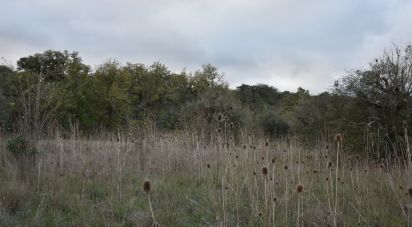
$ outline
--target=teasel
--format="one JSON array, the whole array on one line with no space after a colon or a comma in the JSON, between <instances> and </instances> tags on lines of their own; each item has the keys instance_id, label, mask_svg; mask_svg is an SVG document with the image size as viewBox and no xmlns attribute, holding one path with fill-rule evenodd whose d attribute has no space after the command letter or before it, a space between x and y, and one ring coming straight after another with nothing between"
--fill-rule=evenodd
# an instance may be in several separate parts
<instances>
[{"instance_id":1,"label":"teasel","mask_svg":"<svg viewBox=\"0 0 412 227\"><path fill-rule=\"evenodd\" d=\"M268 172L268 168L267 167L263 167L262 170L262 174L265 176L267 176Z\"/></svg>"},{"instance_id":2,"label":"teasel","mask_svg":"<svg viewBox=\"0 0 412 227\"><path fill-rule=\"evenodd\" d=\"M304 188L302 184L298 184L296 188L296 191L299 193L303 192Z\"/></svg>"},{"instance_id":3,"label":"teasel","mask_svg":"<svg viewBox=\"0 0 412 227\"><path fill-rule=\"evenodd\" d=\"M337 133L334 138L335 141L339 143L343 141L343 137L341 133Z\"/></svg>"},{"instance_id":4,"label":"teasel","mask_svg":"<svg viewBox=\"0 0 412 227\"><path fill-rule=\"evenodd\" d=\"M144 192L149 193L150 193L151 189L151 182L149 180L145 180L143 184L143 188Z\"/></svg>"}]
</instances>

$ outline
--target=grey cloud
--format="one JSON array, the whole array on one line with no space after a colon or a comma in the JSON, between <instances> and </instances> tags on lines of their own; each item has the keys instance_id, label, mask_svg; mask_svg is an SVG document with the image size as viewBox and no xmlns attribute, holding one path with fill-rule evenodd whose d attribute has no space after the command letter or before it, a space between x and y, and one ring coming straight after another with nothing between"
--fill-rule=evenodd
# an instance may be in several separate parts
<instances>
[{"instance_id":1,"label":"grey cloud","mask_svg":"<svg viewBox=\"0 0 412 227\"><path fill-rule=\"evenodd\" d=\"M22 56L46 49L77 50L87 63L94 65L113 57L123 62L141 62L147 64L158 60L178 71L185 67L192 71L207 63L215 64L224 72L228 82L234 86L244 83L267 83L281 89L295 90L299 85L308 88L315 93L326 90L337 77L344 74L345 70L365 65L370 60L380 54L384 48L390 46L392 41L406 43L412 34L405 28L412 17L412 4L404 0L355 0L341 1L317 0L309 1L287 0L225 0L143 0L139 1L129 0L114 1L108 0L15 0L2 3L3 12L0 16L0 55L13 61Z\"/></svg>"}]
</instances>

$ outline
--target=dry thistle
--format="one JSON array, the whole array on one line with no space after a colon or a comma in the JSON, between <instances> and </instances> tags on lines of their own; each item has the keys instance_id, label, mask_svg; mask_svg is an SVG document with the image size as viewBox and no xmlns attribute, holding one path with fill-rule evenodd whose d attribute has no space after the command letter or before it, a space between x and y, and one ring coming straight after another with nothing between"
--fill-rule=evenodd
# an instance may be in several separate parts
<instances>
[{"instance_id":1,"label":"dry thistle","mask_svg":"<svg viewBox=\"0 0 412 227\"><path fill-rule=\"evenodd\" d=\"M155 222L150 226L153 227L160 227L160 224L156 222Z\"/></svg>"},{"instance_id":2,"label":"dry thistle","mask_svg":"<svg viewBox=\"0 0 412 227\"><path fill-rule=\"evenodd\" d=\"M224 120L224 117L222 113L219 113L217 116L217 120L220 122Z\"/></svg>"},{"instance_id":3,"label":"dry thistle","mask_svg":"<svg viewBox=\"0 0 412 227\"><path fill-rule=\"evenodd\" d=\"M209 167L210 169L211 165L209 163L206 165L208 169Z\"/></svg>"},{"instance_id":4,"label":"dry thistle","mask_svg":"<svg viewBox=\"0 0 412 227\"><path fill-rule=\"evenodd\" d=\"M143 188L144 192L149 193L150 193L151 189L151 182L149 180L145 180L143 184Z\"/></svg>"},{"instance_id":5,"label":"dry thistle","mask_svg":"<svg viewBox=\"0 0 412 227\"><path fill-rule=\"evenodd\" d=\"M263 167L262 169L262 173L265 177L268 173L268 168L267 167Z\"/></svg>"},{"instance_id":6,"label":"dry thistle","mask_svg":"<svg viewBox=\"0 0 412 227\"><path fill-rule=\"evenodd\" d=\"M304 192L303 191L304 187L302 186L304 185L298 184L296 190L298 193Z\"/></svg>"},{"instance_id":7,"label":"dry thistle","mask_svg":"<svg viewBox=\"0 0 412 227\"><path fill-rule=\"evenodd\" d=\"M334 138L335 141L339 143L343 141L343 137L341 133L337 133Z\"/></svg>"},{"instance_id":8,"label":"dry thistle","mask_svg":"<svg viewBox=\"0 0 412 227\"><path fill-rule=\"evenodd\" d=\"M412 188L409 188L408 191L409 196L412 197Z\"/></svg>"}]
</instances>

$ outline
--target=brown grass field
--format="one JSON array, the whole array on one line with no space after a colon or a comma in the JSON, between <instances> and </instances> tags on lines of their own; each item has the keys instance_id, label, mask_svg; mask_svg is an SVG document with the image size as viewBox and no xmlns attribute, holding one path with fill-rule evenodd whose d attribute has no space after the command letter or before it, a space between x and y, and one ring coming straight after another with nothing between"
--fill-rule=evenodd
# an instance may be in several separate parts
<instances>
[{"instance_id":1,"label":"brown grass field","mask_svg":"<svg viewBox=\"0 0 412 227\"><path fill-rule=\"evenodd\" d=\"M0 136L0 226L157 226L192 226L409 226L411 222L412 187L410 166L398 162L385 160L378 162L345 153L345 141L321 142L310 150L293 139L269 141L264 138L256 138L252 135L241 135L235 140L220 131L210 138L188 131L165 134L151 132L136 136L103 136L85 139L74 136L64 139L58 134L53 138L31 141L39 153L34 157L13 157L7 149L8 136Z\"/></svg>"}]
</instances>

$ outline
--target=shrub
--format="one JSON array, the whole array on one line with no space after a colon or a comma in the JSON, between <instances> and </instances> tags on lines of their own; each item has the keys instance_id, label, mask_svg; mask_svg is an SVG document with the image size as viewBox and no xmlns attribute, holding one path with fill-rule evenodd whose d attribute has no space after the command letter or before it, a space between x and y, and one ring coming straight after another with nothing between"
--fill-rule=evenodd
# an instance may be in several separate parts
<instances>
[{"instance_id":1,"label":"shrub","mask_svg":"<svg viewBox=\"0 0 412 227\"><path fill-rule=\"evenodd\" d=\"M7 148L10 153L16 158L24 156L31 156L36 154L37 152L36 148L30 145L29 141L27 139L20 135L18 135L18 136L12 139L8 140L7 144Z\"/></svg>"},{"instance_id":2,"label":"shrub","mask_svg":"<svg viewBox=\"0 0 412 227\"><path fill-rule=\"evenodd\" d=\"M268 114L266 114L266 116L262 119L260 123L266 135L272 136L273 137L277 137L284 136L288 133L289 127L288 123L280 117L272 113Z\"/></svg>"}]
</instances>

